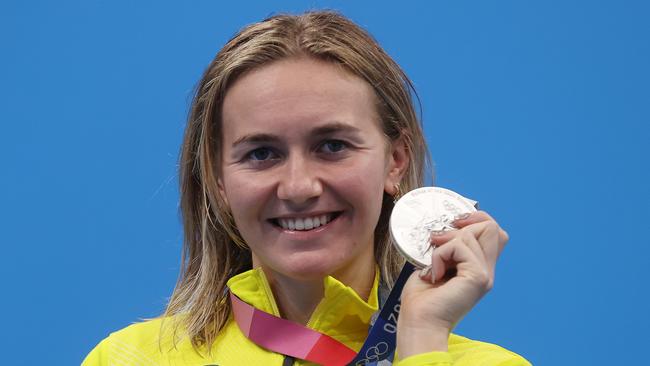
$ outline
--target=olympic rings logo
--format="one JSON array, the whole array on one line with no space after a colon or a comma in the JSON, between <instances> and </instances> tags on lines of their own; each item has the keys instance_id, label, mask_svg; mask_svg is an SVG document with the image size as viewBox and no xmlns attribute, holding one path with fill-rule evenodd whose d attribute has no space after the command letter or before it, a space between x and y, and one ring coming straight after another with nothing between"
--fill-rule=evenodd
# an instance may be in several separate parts
<instances>
[{"instance_id":1,"label":"olympic rings logo","mask_svg":"<svg viewBox=\"0 0 650 366\"><path fill-rule=\"evenodd\" d=\"M370 362L379 361L380 357L385 354L389 351L389 345L385 342L379 342L374 346L367 349L364 359L360 360L356 363L356 366L363 366Z\"/></svg>"}]
</instances>

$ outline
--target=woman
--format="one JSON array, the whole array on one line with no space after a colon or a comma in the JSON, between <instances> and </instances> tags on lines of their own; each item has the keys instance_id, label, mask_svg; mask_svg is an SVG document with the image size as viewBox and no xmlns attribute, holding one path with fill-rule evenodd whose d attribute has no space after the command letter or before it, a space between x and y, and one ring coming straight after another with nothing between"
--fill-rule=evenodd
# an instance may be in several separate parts
<instances>
[{"instance_id":1,"label":"woman","mask_svg":"<svg viewBox=\"0 0 650 366\"><path fill-rule=\"evenodd\" d=\"M169 365L257 365L306 364L310 362L258 346L233 314L231 294L254 308L325 334L333 342L358 352L365 340L372 317L379 307L380 284L392 286L404 261L390 243L386 224L397 195L422 185L427 149L411 99L412 84L394 61L363 30L338 13L312 12L298 16L280 15L246 27L225 45L204 73L193 102L181 153L181 208L184 221L185 239L182 273L163 317L127 327L103 340L84 361L84 365L122 364ZM403 289L397 332L396 364L403 365L529 365L523 358L499 347L450 334L453 327L492 286L495 262L508 236L486 212L478 212L454 221L459 230L432 236L434 266L412 274ZM296 346L289 334L288 347Z\"/></svg>"}]
</instances>

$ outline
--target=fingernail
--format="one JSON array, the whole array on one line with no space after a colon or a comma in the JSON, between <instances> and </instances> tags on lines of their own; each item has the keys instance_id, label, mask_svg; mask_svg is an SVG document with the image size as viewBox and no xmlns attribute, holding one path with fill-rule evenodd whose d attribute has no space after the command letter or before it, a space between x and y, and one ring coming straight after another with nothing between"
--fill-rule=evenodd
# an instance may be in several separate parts
<instances>
[{"instance_id":1,"label":"fingernail","mask_svg":"<svg viewBox=\"0 0 650 366\"><path fill-rule=\"evenodd\" d=\"M431 232L431 236L440 236L446 233L446 231L442 230L435 230Z\"/></svg>"},{"instance_id":2,"label":"fingernail","mask_svg":"<svg viewBox=\"0 0 650 366\"><path fill-rule=\"evenodd\" d=\"M422 269L419 274L419 277L424 280L425 280L428 275L430 274L432 266L428 266L423 268Z\"/></svg>"},{"instance_id":3,"label":"fingernail","mask_svg":"<svg viewBox=\"0 0 650 366\"><path fill-rule=\"evenodd\" d=\"M458 215L457 214L454 218L454 221L467 219L470 215L470 213L463 213Z\"/></svg>"}]
</instances>

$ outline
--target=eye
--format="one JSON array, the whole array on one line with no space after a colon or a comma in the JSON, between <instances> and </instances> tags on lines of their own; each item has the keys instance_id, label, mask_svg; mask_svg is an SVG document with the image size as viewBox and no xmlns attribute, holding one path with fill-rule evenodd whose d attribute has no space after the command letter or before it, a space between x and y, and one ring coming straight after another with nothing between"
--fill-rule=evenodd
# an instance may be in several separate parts
<instances>
[{"instance_id":1,"label":"eye","mask_svg":"<svg viewBox=\"0 0 650 366\"><path fill-rule=\"evenodd\" d=\"M331 154L333 153L337 153L342 151L348 147L348 145L346 142L339 140L327 140L321 145L320 150L325 153Z\"/></svg>"},{"instance_id":2,"label":"eye","mask_svg":"<svg viewBox=\"0 0 650 366\"><path fill-rule=\"evenodd\" d=\"M253 150L248 153L246 157L249 160L260 162L267 161L276 157L275 153L270 149L265 147L261 147Z\"/></svg>"}]
</instances>

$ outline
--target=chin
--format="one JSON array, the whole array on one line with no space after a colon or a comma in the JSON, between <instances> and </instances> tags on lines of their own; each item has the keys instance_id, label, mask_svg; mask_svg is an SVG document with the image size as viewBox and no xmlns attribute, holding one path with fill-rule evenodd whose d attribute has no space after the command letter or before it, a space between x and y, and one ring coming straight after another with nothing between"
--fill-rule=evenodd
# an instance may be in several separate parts
<instances>
[{"instance_id":1,"label":"chin","mask_svg":"<svg viewBox=\"0 0 650 366\"><path fill-rule=\"evenodd\" d=\"M341 268L348 261L343 258L336 258L332 253L321 253L313 252L311 253L295 253L288 257L283 262L273 266L273 270L293 279L298 280L321 280L325 277L331 275Z\"/></svg>"}]
</instances>

